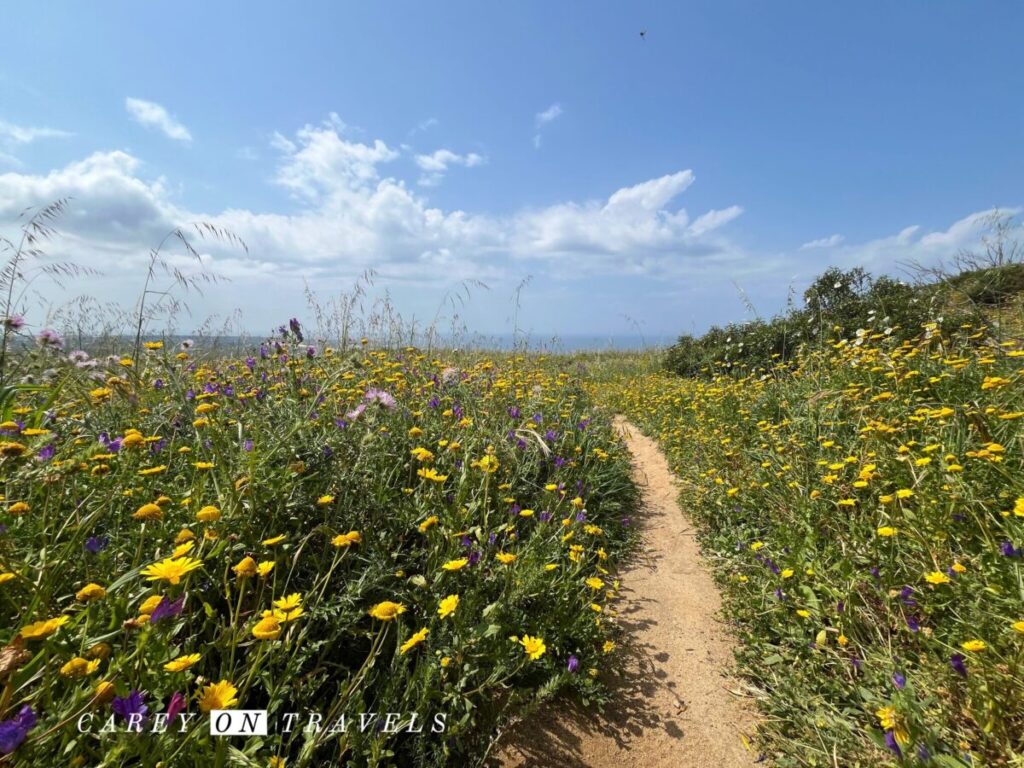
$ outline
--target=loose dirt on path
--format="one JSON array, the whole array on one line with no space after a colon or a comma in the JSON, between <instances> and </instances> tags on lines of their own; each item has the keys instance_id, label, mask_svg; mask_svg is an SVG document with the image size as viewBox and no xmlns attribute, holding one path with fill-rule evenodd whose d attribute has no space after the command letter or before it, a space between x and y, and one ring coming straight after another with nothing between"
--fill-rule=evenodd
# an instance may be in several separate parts
<instances>
[{"instance_id":1,"label":"loose dirt on path","mask_svg":"<svg viewBox=\"0 0 1024 768\"><path fill-rule=\"evenodd\" d=\"M559 699L549 704L504 735L497 746L496 763L504 768L563 766L570 768L620 768L669 766L683 768L752 766L756 757L745 747L741 734L751 735L755 727L753 708L741 692L740 684L725 675L732 662L730 638L718 617L720 596L707 569L702 563L692 527L678 506L676 481L658 445L620 417L615 426L623 434L633 458L633 476L643 494L638 522L644 531L641 553L621 574L620 622L628 635L621 641L627 656L625 673L611 682L613 702L600 714Z\"/></svg>"}]
</instances>

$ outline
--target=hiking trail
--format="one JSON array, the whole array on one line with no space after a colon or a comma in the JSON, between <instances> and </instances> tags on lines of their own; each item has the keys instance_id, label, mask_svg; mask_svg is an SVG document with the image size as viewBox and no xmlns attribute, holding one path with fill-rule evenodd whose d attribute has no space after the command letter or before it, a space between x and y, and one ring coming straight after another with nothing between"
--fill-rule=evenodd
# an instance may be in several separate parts
<instances>
[{"instance_id":1,"label":"hiking trail","mask_svg":"<svg viewBox=\"0 0 1024 768\"><path fill-rule=\"evenodd\" d=\"M749 693L727 673L732 664L732 641L719 618L721 599L707 566L702 562L692 526L678 505L676 480L658 444L619 416L614 420L632 455L633 477L642 493L636 520L644 534L638 553L621 572L621 598L616 605L625 634L620 644L626 656L624 673L611 681L612 700L602 715L561 698L554 700L504 734L496 747L496 764L506 768L561 766L568 768L700 767L726 768L754 765L756 756L743 742L755 729L755 717Z\"/></svg>"}]
</instances>

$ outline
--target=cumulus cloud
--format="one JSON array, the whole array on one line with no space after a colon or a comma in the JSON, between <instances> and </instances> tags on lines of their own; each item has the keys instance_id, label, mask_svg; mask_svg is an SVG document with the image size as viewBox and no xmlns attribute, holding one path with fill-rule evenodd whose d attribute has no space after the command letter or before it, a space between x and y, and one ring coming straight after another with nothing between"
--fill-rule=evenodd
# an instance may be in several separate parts
<instances>
[{"instance_id":1,"label":"cumulus cloud","mask_svg":"<svg viewBox=\"0 0 1024 768\"><path fill-rule=\"evenodd\" d=\"M805 243L800 246L801 250L821 248L829 248L837 246L843 242L844 236L840 234L834 234L828 237L813 240Z\"/></svg>"},{"instance_id":2,"label":"cumulus cloud","mask_svg":"<svg viewBox=\"0 0 1024 768\"><path fill-rule=\"evenodd\" d=\"M690 215L678 202L695 179L687 170L621 187L603 198L559 203L541 208L485 214L435 206L391 170L399 151L379 139L354 139L339 118L331 116L327 121L273 137L270 150L277 156L270 182L291 193L295 203L286 210L199 210L182 202L179 181L157 175L136 155L120 150L100 152L46 173L0 173L0 233L8 233L21 209L70 195L75 199L58 227L63 236L47 246L53 256L74 258L107 274L106 282L91 289L126 305L135 297L134 276L150 250L173 228L202 220L237 234L248 245L248 254L211 241L200 244L205 263L216 272L231 277L243 303L260 314L277 303L301 301L303 283L341 287L369 267L385 285L444 288L462 280L500 281L534 271L551 278L599 275L666 276L733 262L742 256L723 233L726 224L741 213L737 206ZM483 164L483 156L440 150L413 158L424 174ZM218 289L218 298L233 295L225 289Z\"/></svg>"},{"instance_id":3,"label":"cumulus cloud","mask_svg":"<svg viewBox=\"0 0 1024 768\"><path fill-rule=\"evenodd\" d=\"M870 271L887 272L904 265L934 266L950 260L963 251L981 251L984 247L984 239L991 229L993 223L998 217L1018 215L1022 209L1016 208L992 208L969 214L956 221L947 228L924 232L920 225L909 226L892 235L863 242L841 245L833 251L833 258L837 264L845 266L862 266ZM1024 239L1024 226L1018 225L1009 233L1012 237L1020 240Z\"/></svg>"},{"instance_id":4,"label":"cumulus cloud","mask_svg":"<svg viewBox=\"0 0 1024 768\"><path fill-rule=\"evenodd\" d=\"M379 179L378 165L396 159L400 153L377 138L371 145L344 138L346 126L333 112L327 121L317 126L308 124L296 132L294 141L278 133L273 134L272 145L284 156L276 175L276 181L296 195L314 201L326 198L341 190L361 190Z\"/></svg>"},{"instance_id":5,"label":"cumulus cloud","mask_svg":"<svg viewBox=\"0 0 1024 768\"><path fill-rule=\"evenodd\" d=\"M440 149L428 155L421 154L415 156L415 161L418 167L424 172L417 183L423 186L435 186L440 183L450 166L455 165L470 168L484 164L486 160L484 156L471 152L464 155L460 155L448 149Z\"/></svg>"},{"instance_id":6,"label":"cumulus cloud","mask_svg":"<svg viewBox=\"0 0 1024 768\"><path fill-rule=\"evenodd\" d=\"M643 286L643 295L653 297L652 282L670 293L700 285L691 302L738 274L767 291L786 283L790 275L808 279L828 265L866 267L873 272L893 272L901 262L934 263L980 246L994 213L1017 213L1015 209L977 211L943 227L908 226L888 236L856 242L831 236L786 253L747 252L730 238L730 224L743 214L739 205L691 212L682 204L696 180L692 170L682 170L608 190L604 195L514 211L475 213L434 205L412 184L396 175L401 151L380 140L355 136L335 114L325 121L273 136L266 153L274 159L268 181L293 196L286 208L263 210L228 208L206 211L188 205L177 178L165 179L133 153L119 150L98 152L45 173L0 172L0 235L11 235L23 208L69 196L75 198L57 225L63 236L45 246L55 258L70 258L105 273L103 284L75 284L74 291L90 291L127 306L137 297L139 269L150 250L173 228L202 220L231 231L247 242L248 253L210 241L197 242L208 268L233 280L209 300L208 308L242 305L263 325L276 315L295 311L307 283L329 291L344 287L367 268L374 268L383 289L406 292L406 301L430 303L423 311L435 313L437 296L463 279L511 283L530 273L547 289L593 278L594 284ZM485 158L443 149L413 157L418 172L428 174L481 164ZM585 300L577 297L580 325L587 323L586 309L609 298L587 292ZM676 305L666 300L651 310L659 317Z\"/></svg>"},{"instance_id":7,"label":"cumulus cloud","mask_svg":"<svg viewBox=\"0 0 1024 768\"><path fill-rule=\"evenodd\" d=\"M160 104L136 98L128 97L125 101L125 107L129 114L135 121L144 126L158 129L168 137L174 140L184 142L191 142L192 136L186 127L176 119Z\"/></svg>"}]
</instances>

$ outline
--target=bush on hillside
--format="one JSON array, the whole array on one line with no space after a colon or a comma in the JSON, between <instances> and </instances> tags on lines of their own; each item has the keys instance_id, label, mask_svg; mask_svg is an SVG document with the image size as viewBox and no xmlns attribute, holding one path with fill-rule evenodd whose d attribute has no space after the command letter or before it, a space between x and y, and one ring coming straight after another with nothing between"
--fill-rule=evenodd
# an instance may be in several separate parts
<instances>
[{"instance_id":1,"label":"bush on hillside","mask_svg":"<svg viewBox=\"0 0 1024 768\"><path fill-rule=\"evenodd\" d=\"M766 369L778 364L792 362L801 347L834 334L849 335L860 329L872 329L901 340L916 338L934 317L947 332L979 320L978 310L973 306L955 308L948 300L948 284L933 283L914 285L885 276L873 278L862 268L843 270L833 267L821 274L804 293L804 307L773 318L712 328L702 336L683 335L667 352L665 365L668 370L683 376L693 376L721 369L747 372ZM978 276L960 291L973 290L978 295L999 295L1015 282L1009 270L1005 276L986 280ZM1024 289L1024 265L1020 265L1021 289Z\"/></svg>"}]
</instances>

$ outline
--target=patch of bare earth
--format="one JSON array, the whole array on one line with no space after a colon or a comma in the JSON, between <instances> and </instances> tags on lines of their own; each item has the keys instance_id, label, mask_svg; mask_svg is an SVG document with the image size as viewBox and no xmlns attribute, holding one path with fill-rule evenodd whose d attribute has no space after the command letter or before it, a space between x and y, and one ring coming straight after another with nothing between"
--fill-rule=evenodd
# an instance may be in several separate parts
<instances>
[{"instance_id":1,"label":"patch of bare earth","mask_svg":"<svg viewBox=\"0 0 1024 768\"><path fill-rule=\"evenodd\" d=\"M754 765L755 756L744 746L743 735L751 735L756 725L752 707L741 692L740 684L726 675L732 661L730 636L718 618L721 598L701 557L692 527L677 503L678 488L666 460L656 443L619 417L616 423L632 453L634 478L642 492L642 510L638 520L644 533L641 554L622 572L618 609L626 635L622 644L627 657L624 673L612 680L613 702L601 714L560 699L546 706L500 738L493 763L504 768L542 766L617 768L670 766L727 768Z\"/></svg>"}]
</instances>

